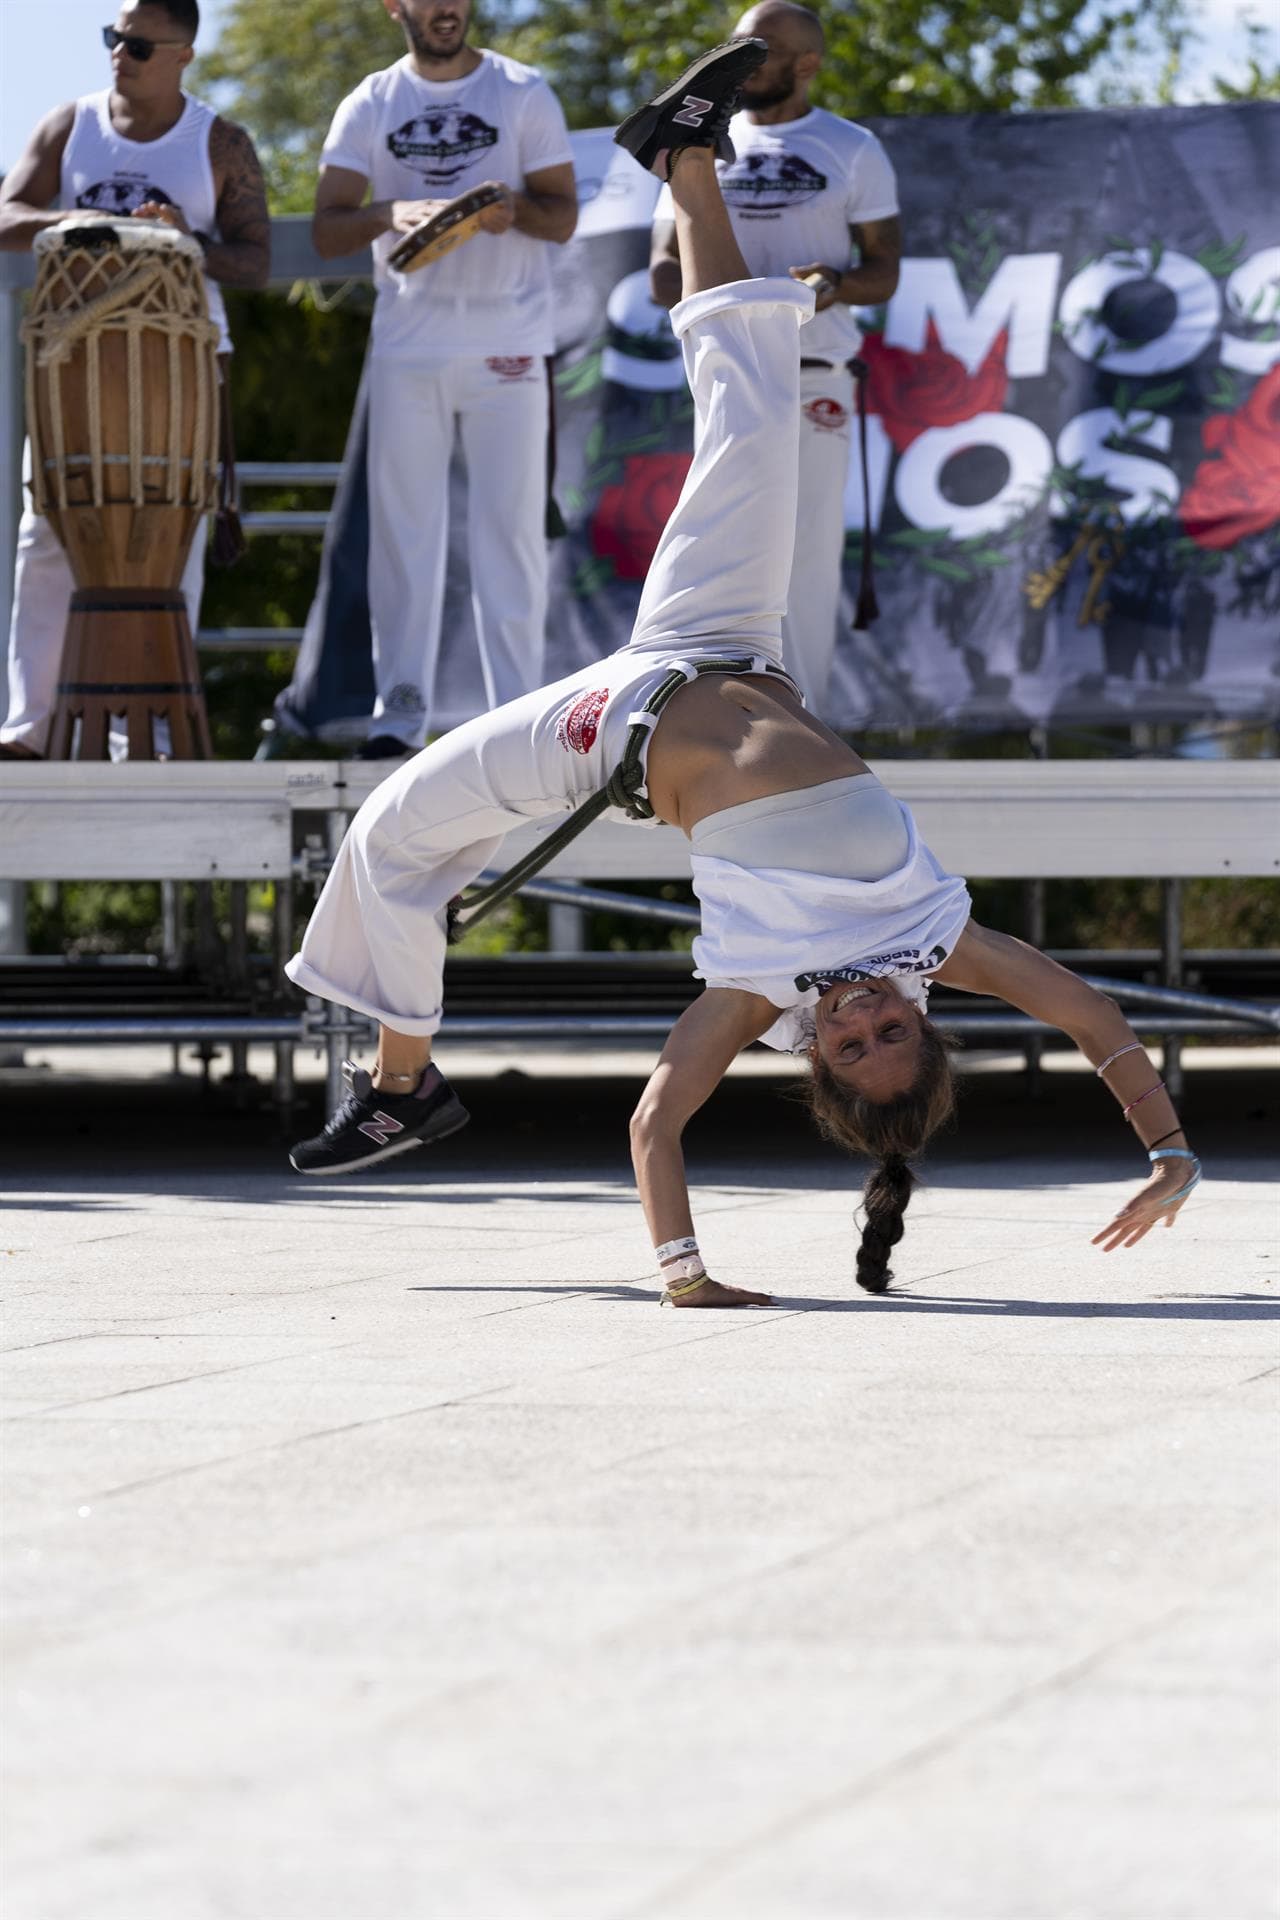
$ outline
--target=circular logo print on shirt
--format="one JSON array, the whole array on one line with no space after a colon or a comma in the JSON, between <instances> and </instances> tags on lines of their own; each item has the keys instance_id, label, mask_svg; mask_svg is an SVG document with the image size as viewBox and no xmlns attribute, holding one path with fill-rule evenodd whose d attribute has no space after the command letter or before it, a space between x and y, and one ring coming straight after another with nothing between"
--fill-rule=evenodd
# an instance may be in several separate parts
<instances>
[{"instance_id":1,"label":"circular logo print on shirt","mask_svg":"<svg viewBox=\"0 0 1280 1920\"><path fill-rule=\"evenodd\" d=\"M817 428L824 431L839 432L846 426L849 417L847 409L836 400L825 397L818 397L805 404L803 411L806 418Z\"/></svg>"},{"instance_id":2,"label":"circular logo print on shirt","mask_svg":"<svg viewBox=\"0 0 1280 1920\"><path fill-rule=\"evenodd\" d=\"M498 131L478 116L457 106L446 106L415 116L387 136L387 147L394 156L422 173L424 180L443 185L452 184L471 164L474 158L497 143Z\"/></svg>"},{"instance_id":3,"label":"circular logo print on shirt","mask_svg":"<svg viewBox=\"0 0 1280 1920\"><path fill-rule=\"evenodd\" d=\"M80 209L120 215L131 215L136 208L148 203L169 206L175 204L165 191L138 175L119 175L96 183L85 189L76 196L76 206Z\"/></svg>"},{"instance_id":4,"label":"circular logo print on shirt","mask_svg":"<svg viewBox=\"0 0 1280 1920\"><path fill-rule=\"evenodd\" d=\"M563 749L585 755L590 752L597 738L600 717L609 699L609 689L597 689L580 696L566 712L561 715L556 727L556 736Z\"/></svg>"},{"instance_id":5,"label":"circular logo print on shirt","mask_svg":"<svg viewBox=\"0 0 1280 1920\"><path fill-rule=\"evenodd\" d=\"M772 151L753 151L741 155L719 175L724 200L735 211L745 213L775 211L801 204L826 189L828 179L799 155Z\"/></svg>"}]
</instances>

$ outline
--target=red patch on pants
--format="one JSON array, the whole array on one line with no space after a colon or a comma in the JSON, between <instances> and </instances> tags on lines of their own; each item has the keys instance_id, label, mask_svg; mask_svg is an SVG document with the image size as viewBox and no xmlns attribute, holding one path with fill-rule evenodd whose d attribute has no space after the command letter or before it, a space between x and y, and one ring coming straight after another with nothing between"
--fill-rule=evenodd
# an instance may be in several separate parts
<instances>
[{"instance_id":1,"label":"red patch on pants","mask_svg":"<svg viewBox=\"0 0 1280 1920\"><path fill-rule=\"evenodd\" d=\"M609 689L598 689L580 696L570 709L560 717L556 727L557 740L566 751L570 750L584 755L590 752L597 738L600 717L609 699Z\"/></svg>"},{"instance_id":2,"label":"red patch on pants","mask_svg":"<svg viewBox=\"0 0 1280 1920\"><path fill-rule=\"evenodd\" d=\"M815 427L827 431L841 431L848 420L848 412L842 404L834 399L819 397L809 402L802 408L805 415Z\"/></svg>"},{"instance_id":3,"label":"red patch on pants","mask_svg":"<svg viewBox=\"0 0 1280 1920\"><path fill-rule=\"evenodd\" d=\"M485 365L503 381L518 381L528 375L534 363L532 356L493 356L486 359Z\"/></svg>"}]
</instances>

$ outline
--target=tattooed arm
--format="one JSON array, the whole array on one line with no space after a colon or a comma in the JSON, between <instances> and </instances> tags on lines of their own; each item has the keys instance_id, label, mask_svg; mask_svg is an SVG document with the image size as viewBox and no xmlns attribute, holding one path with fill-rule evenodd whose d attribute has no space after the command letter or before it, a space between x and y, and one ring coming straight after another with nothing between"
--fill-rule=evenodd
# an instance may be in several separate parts
<instances>
[{"instance_id":1,"label":"tattooed arm","mask_svg":"<svg viewBox=\"0 0 1280 1920\"><path fill-rule=\"evenodd\" d=\"M217 193L216 215L220 239L205 246L205 266L210 278L227 287L258 289L267 285L270 262L270 226L263 175L253 143L243 128L219 116L210 133L210 159Z\"/></svg>"}]
</instances>

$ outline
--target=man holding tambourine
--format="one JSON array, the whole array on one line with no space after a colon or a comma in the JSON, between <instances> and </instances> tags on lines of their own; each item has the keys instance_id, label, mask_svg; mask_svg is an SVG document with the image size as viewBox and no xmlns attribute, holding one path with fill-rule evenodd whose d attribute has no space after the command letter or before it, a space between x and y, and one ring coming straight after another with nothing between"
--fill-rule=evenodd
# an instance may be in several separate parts
<instances>
[{"instance_id":1,"label":"man holding tambourine","mask_svg":"<svg viewBox=\"0 0 1280 1920\"><path fill-rule=\"evenodd\" d=\"M331 259L373 243L376 297L371 342L369 402L370 605L377 695L364 757L395 759L425 742L440 644L448 532L448 473L456 431L468 470L468 529L472 592L487 702L495 707L541 684L546 601L547 357L553 348L548 242L566 242L576 226L576 193L566 124L552 90L532 68L466 43L472 0L382 0L406 38L405 58L365 79L338 107L323 150L313 230L317 251Z\"/></svg>"}]
</instances>

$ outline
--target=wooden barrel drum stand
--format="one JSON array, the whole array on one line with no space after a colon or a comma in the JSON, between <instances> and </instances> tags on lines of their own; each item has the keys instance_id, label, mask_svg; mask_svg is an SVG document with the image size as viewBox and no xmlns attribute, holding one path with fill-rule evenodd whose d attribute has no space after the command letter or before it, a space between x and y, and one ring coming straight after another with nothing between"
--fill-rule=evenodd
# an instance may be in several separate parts
<instances>
[{"instance_id":1,"label":"wooden barrel drum stand","mask_svg":"<svg viewBox=\"0 0 1280 1920\"><path fill-rule=\"evenodd\" d=\"M68 556L74 580L49 748L50 758L96 760L117 756L121 732L130 758L210 758L212 751L196 656L180 583L191 542L216 499L218 418L217 329L209 320L198 243L159 223L74 216L36 237L37 281L24 333L27 344L27 406L35 506L49 518Z\"/></svg>"}]
</instances>

